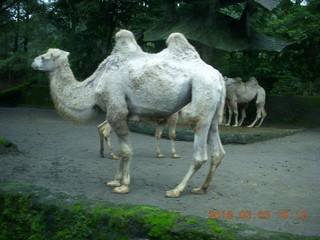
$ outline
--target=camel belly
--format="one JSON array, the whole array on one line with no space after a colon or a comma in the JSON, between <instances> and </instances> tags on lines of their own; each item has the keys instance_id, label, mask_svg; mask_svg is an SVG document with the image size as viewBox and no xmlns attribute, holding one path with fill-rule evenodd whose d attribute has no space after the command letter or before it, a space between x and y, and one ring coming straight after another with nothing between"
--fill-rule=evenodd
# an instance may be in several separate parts
<instances>
[{"instance_id":1,"label":"camel belly","mask_svg":"<svg viewBox=\"0 0 320 240\"><path fill-rule=\"evenodd\" d=\"M127 102L129 113L129 118L134 118L138 117L145 118L158 119L165 118L171 115L179 110L191 101L191 86L188 82L184 84L181 84L178 88L174 87L170 89L165 89L158 88L157 91L150 91L149 88L133 89L132 90L131 94L127 94Z\"/></svg>"}]
</instances>

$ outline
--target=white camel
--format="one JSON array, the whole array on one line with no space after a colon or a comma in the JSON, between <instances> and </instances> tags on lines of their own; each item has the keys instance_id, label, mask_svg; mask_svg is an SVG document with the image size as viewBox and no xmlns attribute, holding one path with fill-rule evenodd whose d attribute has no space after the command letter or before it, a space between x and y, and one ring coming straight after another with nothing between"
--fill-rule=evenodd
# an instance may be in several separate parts
<instances>
[{"instance_id":1,"label":"white camel","mask_svg":"<svg viewBox=\"0 0 320 240\"><path fill-rule=\"evenodd\" d=\"M243 83L240 78L236 81L226 86L226 103L228 107L229 113L228 121L226 126L230 126L231 122L232 114L236 115L235 116L235 122L233 126L241 126L246 116L246 111L249 102L256 98L256 109L257 107L256 117L252 124L247 127L253 127L260 118L260 121L257 127L260 127L267 114L265 110L265 100L266 94L264 89L259 85L257 80L253 76L247 82ZM241 118L239 123L238 121L238 105L240 105L241 113Z\"/></svg>"},{"instance_id":2,"label":"white camel","mask_svg":"<svg viewBox=\"0 0 320 240\"><path fill-rule=\"evenodd\" d=\"M176 132L176 125L179 117L179 112L177 112L168 117L163 123L158 123L156 129L155 133L156 143L156 157L159 158L163 158L167 157L165 155L161 153L161 146L160 142L163 130L164 130L165 125L167 125L169 129L168 135L171 142L171 148L172 158L180 158L181 156L177 153L175 144ZM99 152L101 157L104 157L104 140L106 141L109 154L110 154L111 158L116 159L121 159L118 155L113 152L111 141L111 137L112 129L110 125L107 120L98 125L98 129L100 140L100 148Z\"/></svg>"},{"instance_id":3,"label":"white camel","mask_svg":"<svg viewBox=\"0 0 320 240\"><path fill-rule=\"evenodd\" d=\"M130 31L120 30L115 37L115 46L111 54L99 66L92 76L81 82L76 81L68 62L69 53L58 49L49 49L46 53L35 58L32 67L37 70L48 72L52 97L56 108L61 114L73 120L83 122L90 120L95 116L95 109L97 105L106 113L106 118L118 137L121 159L114 180L107 183L108 186L114 187L113 192L122 194L129 193L130 175L130 162L133 152L129 137L128 120L138 120L145 119L157 121L165 119L186 105L191 102L190 116L195 135L193 161L188 171L181 182L173 189L166 192L165 197L179 197L184 190L189 180L208 158L207 147L207 142L211 150L211 163L209 171L204 183L201 187L193 189L192 193L205 194L215 171L225 154L219 135L218 124L222 119L225 96L225 88L222 75L216 70L202 61L198 53L181 33L172 33L167 40L167 48L157 54L150 54L143 52Z\"/></svg>"}]
</instances>

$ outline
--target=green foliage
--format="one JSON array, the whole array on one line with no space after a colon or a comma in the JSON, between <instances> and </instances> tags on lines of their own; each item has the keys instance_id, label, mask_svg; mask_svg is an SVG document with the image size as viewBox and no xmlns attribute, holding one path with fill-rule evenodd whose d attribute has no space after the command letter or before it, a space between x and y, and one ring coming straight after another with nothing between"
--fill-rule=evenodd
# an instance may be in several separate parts
<instances>
[{"instance_id":1,"label":"green foliage","mask_svg":"<svg viewBox=\"0 0 320 240\"><path fill-rule=\"evenodd\" d=\"M256 239L257 233L261 235L257 239L301 239L301 236L286 234L279 234L274 232L270 232L245 225L231 225L227 222L210 219L206 219L181 215L164 211L158 207L130 205L118 205L106 202L96 201L77 196L73 197L67 194L52 193L42 187L37 187L30 184L20 183L2 183L0 186L0 240L40 240L44 239L49 240L82 240L86 239L99 240L113 240L136 239L141 238L177 240L181 239L188 240L223 239L227 240L240 239Z\"/></svg>"},{"instance_id":2,"label":"green foliage","mask_svg":"<svg viewBox=\"0 0 320 240\"><path fill-rule=\"evenodd\" d=\"M32 196L12 195L0 195L0 239L21 240L45 240L49 239L54 240L58 240L104 239L106 238L99 238L104 235L97 234L93 239L98 219L90 216L82 206L75 205L71 210L60 210L54 206L37 207L31 204L31 200Z\"/></svg>"},{"instance_id":3,"label":"green foliage","mask_svg":"<svg viewBox=\"0 0 320 240\"><path fill-rule=\"evenodd\" d=\"M1 213L0 218L0 239L8 239L17 240L23 239L38 240L43 240L47 239L47 234L43 226L43 221L45 220L41 214L35 211L32 211L30 205L29 197L25 196L2 195L0 198L0 209Z\"/></svg>"},{"instance_id":4,"label":"green foliage","mask_svg":"<svg viewBox=\"0 0 320 240\"><path fill-rule=\"evenodd\" d=\"M295 42L307 38L311 38L315 36L319 36L320 28L319 21L320 23L320 16L319 3L310 4L306 6L295 5L289 0L284 0L280 5L280 6L270 13L270 12L260 7L257 12L253 18L251 18L251 23L256 30L260 32L270 36L281 37L287 40Z\"/></svg>"},{"instance_id":5,"label":"green foliage","mask_svg":"<svg viewBox=\"0 0 320 240\"><path fill-rule=\"evenodd\" d=\"M220 8L219 10L220 12L230 16L234 18L239 20L241 18L246 6L246 3L244 2L240 3L239 3L232 5L230 5L224 8Z\"/></svg>"},{"instance_id":6,"label":"green foliage","mask_svg":"<svg viewBox=\"0 0 320 240\"><path fill-rule=\"evenodd\" d=\"M267 92L282 94L289 92L306 95L320 95L320 89L320 34L320 2L316 0L309 0L307 6L301 6L298 0L296 4L289 0L284 0L274 10L269 11L257 4L245 0L233 5L227 5L218 11L210 8L210 3L204 0L196 1L177 1L176 9L179 17L174 24L166 21L166 8L162 1L114 0L107 1L67 0L45 1L30 0L26 1L4 0L0 6L0 67L0 88L12 87L26 81L41 84L47 84L46 76L33 70L30 65L34 57L44 52L50 47L57 47L71 52L69 60L77 78L81 80L89 76L103 59L109 55L113 45L113 38L116 31L123 28L133 31L139 43L145 51L154 52L161 50L165 45L164 41L144 42L143 39L159 39L159 35L164 38L173 31L179 31L184 33L198 49L202 57L225 75L232 77L239 76L245 80L252 76L256 77ZM279 53L261 51L237 51L241 49L247 49L250 44L250 35L255 32L297 43ZM235 52L227 53L222 50L234 50ZM249 19L244 19L250 9ZM214 50L209 46L215 46L220 51Z\"/></svg>"}]
</instances>

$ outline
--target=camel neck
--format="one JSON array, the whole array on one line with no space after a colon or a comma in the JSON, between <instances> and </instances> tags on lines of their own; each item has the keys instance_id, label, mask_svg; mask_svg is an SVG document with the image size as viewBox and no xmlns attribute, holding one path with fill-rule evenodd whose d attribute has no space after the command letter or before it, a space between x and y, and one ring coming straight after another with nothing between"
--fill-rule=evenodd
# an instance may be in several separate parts
<instances>
[{"instance_id":1,"label":"camel neck","mask_svg":"<svg viewBox=\"0 0 320 240\"><path fill-rule=\"evenodd\" d=\"M93 79L90 79L80 82L76 80L72 71L69 66L64 64L65 65L61 66L49 75L50 79L51 96L54 102L55 106L59 113L68 118L75 121L80 122L86 122L90 120L94 117L94 112L93 108L95 104L94 99L94 94Z\"/></svg>"}]
</instances>

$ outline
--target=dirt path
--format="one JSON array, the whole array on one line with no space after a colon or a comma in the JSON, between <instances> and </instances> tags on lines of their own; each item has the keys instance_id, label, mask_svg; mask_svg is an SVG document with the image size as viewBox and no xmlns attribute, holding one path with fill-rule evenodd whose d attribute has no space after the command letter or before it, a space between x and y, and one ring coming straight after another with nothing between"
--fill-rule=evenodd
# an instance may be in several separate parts
<instances>
[{"instance_id":1,"label":"dirt path","mask_svg":"<svg viewBox=\"0 0 320 240\"><path fill-rule=\"evenodd\" d=\"M7 138L17 144L22 153L17 155L0 155L0 182L17 181L44 186L55 192L63 191L73 195L83 194L90 198L120 203L129 203L158 206L166 210L208 218L212 215L208 211L233 213L233 218L225 221L240 222L270 230L306 235L320 234L320 210L319 206L320 192L320 129L310 129L291 136L247 145L225 145L226 155L221 164L206 195L198 196L190 193L192 188L201 185L207 172L208 164L205 164L191 180L184 194L178 199L169 199L164 197L164 193L180 182L191 162L192 150L192 142L177 142L177 149L183 157L179 159L155 159L155 141L153 137L140 134L132 133L131 138L135 152L131 166L131 193L127 195L119 195L111 193L111 189L105 185L106 181L113 179L118 162L109 158L100 158L98 153L99 143L96 125L104 120L102 114L94 123L87 125L75 124L58 116L55 110L48 109L20 108L0 108L0 136ZM170 141L163 140L162 147L165 154L170 155ZM113 137L115 149L118 145ZM239 216L251 218L242 220ZM248 215L241 215L245 210ZM280 218L277 211L281 211Z\"/></svg>"}]
</instances>

